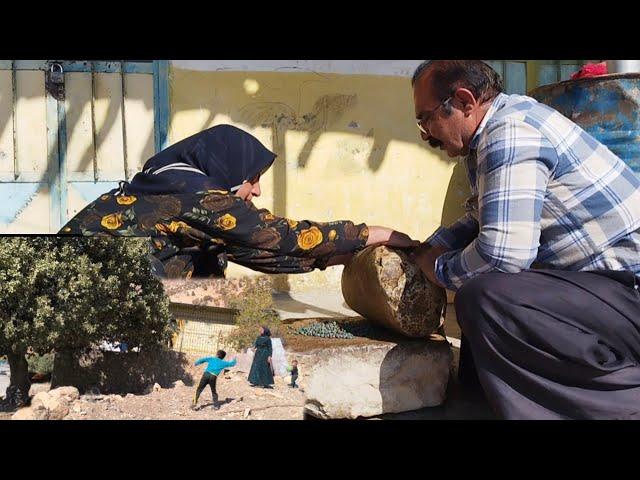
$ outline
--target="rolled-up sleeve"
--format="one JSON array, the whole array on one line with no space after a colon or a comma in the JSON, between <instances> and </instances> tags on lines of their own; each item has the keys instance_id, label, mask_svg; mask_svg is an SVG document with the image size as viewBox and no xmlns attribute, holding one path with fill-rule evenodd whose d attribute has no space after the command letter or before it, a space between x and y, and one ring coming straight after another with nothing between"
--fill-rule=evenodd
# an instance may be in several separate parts
<instances>
[{"instance_id":1,"label":"rolled-up sleeve","mask_svg":"<svg viewBox=\"0 0 640 480\"><path fill-rule=\"evenodd\" d=\"M440 227L424 242L434 246L444 246L451 250L463 248L469 244L478 234L478 222L469 212L453 224L447 227Z\"/></svg>"}]
</instances>

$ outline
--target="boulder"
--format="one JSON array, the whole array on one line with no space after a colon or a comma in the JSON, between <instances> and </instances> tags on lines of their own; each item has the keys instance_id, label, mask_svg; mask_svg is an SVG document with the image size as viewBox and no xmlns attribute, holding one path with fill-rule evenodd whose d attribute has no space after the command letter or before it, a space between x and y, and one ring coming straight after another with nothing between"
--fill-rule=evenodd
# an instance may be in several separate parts
<instances>
[{"instance_id":1,"label":"boulder","mask_svg":"<svg viewBox=\"0 0 640 480\"><path fill-rule=\"evenodd\" d=\"M342 292L347 305L366 319L377 324L409 337L425 338L438 329L441 324L446 300L445 290L429 282L420 269L404 251L381 246L370 246L355 255L351 262L344 268L342 276Z\"/></svg>"},{"instance_id":2,"label":"boulder","mask_svg":"<svg viewBox=\"0 0 640 480\"><path fill-rule=\"evenodd\" d=\"M300 364L306 373L305 391L306 395L305 413L321 418L330 419L368 417L388 413L402 412L440 405L444 402L453 356L450 346L446 341L414 340L407 339L395 342L391 341L337 348L322 349L297 355Z\"/></svg>"},{"instance_id":3,"label":"boulder","mask_svg":"<svg viewBox=\"0 0 640 480\"><path fill-rule=\"evenodd\" d=\"M70 386L66 386L65 387L61 387L48 391L49 395L55 398L59 398L61 400L65 403L69 404L73 402L78 399L80 395L79 391L76 387Z\"/></svg>"},{"instance_id":4,"label":"boulder","mask_svg":"<svg viewBox=\"0 0 640 480\"><path fill-rule=\"evenodd\" d=\"M53 395L52 392L41 392L35 395L32 400L31 405L35 418L42 420L60 420L69 414L70 406L66 399L63 395Z\"/></svg>"},{"instance_id":5,"label":"boulder","mask_svg":"<svg viewBox=\"0 0 640 480\"><path fill-rule=\"evenodd\" d=\"M34 396L38 393L42 392L46 392L50 390L50 383L35 383L30 386L29 394L30 396Z\"/></svg>"},{"instance_id":6,"label":"boulder","mask_svg":"<svg viewBox=\"0 0 640 480\"><path fill-rule=\"evenodd\" d=\"M49 391L40 391L33 397L30 407L21 409L14 414L12 418L18 420L32 419L43 420L58 420L62 419L68 415L72 404L79 399L79 390L74 387L69 386L57 388Z\"/></svg>"},{"instance_id":7,"label":"boulder","mask_svg":"<svg viewBox=\"0 0 640 480\"><path fill-rule=\"evenodd\" d=\"M29 407L24 407L26 408L20 408L17 412L13 414L11 418L14 420L35 420L37 419L34 413L33 408Z\"/></svg>"}]
</instances>

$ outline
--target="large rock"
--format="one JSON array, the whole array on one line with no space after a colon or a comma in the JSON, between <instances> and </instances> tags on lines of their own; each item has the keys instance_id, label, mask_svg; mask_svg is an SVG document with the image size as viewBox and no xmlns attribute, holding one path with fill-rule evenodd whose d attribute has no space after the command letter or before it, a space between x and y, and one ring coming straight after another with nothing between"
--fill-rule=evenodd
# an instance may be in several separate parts
<instances>
[{"instance_id":1,"label":"large rock","mask_svg":"<svg viewBox=\"0 0 640 480\"><path fill-rule=\"evenodd\" d=\"M377 342L373 344L324 349L306 353L295 353L301 368L305 373L305 391L306 397L305 412L315 417L332 419L366 417L389 413L394 413L441 405L444 401L453 356L449 344L443 341L411 340L401 340L397 342Z\"/></svg>"},{"instance_id":2,"label":"large rock","mask_svg":"<svg viewBox=\"0 0 640 480\"><path fill-rule=\"evenodd\" d=\"M51 390L47 392L45 391L38 392L32 399L30 407L21 409L11 417L16 420L61 420L69 414L71 404L79 399L79 390L74 387L68 386Z\"/></svg>"},{"instance_id":3,"label":"large rock","mask_svg":"<svg viewBox=\"0 0 640 480\"><path fill-rule=\"evenodd\" d=\"M437 330L441 323L443 310L446 303L445 290L429 282L420 269L408 256L405 252L381 246L371 246L359 252L343 270L342 279L342 293L347 304L366 319L410 337L425 337Z\"/></svg>"},{"instance_id":4,"label":"large rock","mask_svg":"<svg viewBox=\"0 0 640 480\"><path fill-rule=\"evenodd\" d=\"M29 407L24 407L26 408L20 408L17 412L13 414L11 418L14 420L35 420L37 419L34 413L33 408Z\"/></svg>"},{"instance_id":5,"label":"large rock","mask_svg":"<svg viewBox=\"0 0 640 480\"><path fill-rule=\"evenodd\" d=\"M50 389L50 383L32 383L32 384L29 391L29 396L34 396L38 393L43 392L48 392Z\"/></svg>"},{"instance_id":6,"label":"large rock","mask_svg":"<svg viewBox=\"0 0 640 480\"><path fill-rule=\"evenodd\" d=\"M33 397L31 404L31 408L36 419L45 420L60 420L69 414L70 406L64 395L60 395L52 394L53 391L49 392L40 392Z\"/></svg>"},{"instance_id":7,"label":"large rock","mask_svg":"<svg viewBox=\"0 0 640 480\"><path fill-rule=\"evenodd\" d=\"M66 387L61 387L51 390L48 392L50 396L61 400L63 403L70 404L79 399L79 391L76 387L70 386L64 386Z\"/></svg>"}]
</instances>

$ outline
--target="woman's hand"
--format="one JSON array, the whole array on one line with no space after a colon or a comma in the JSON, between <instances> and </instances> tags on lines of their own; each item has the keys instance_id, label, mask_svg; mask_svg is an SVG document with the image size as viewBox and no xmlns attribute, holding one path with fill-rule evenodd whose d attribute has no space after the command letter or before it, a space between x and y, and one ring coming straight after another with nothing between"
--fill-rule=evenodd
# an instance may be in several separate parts
<instances>
[{"instance_id":1,"label":"woman's hand","mask_svg":"<svg viewBox=\"0 0 640 480\"><path fill-rule=\"evenodd\" d=\"M331 257L327 263L327 266L341 265L345 265L348 264L353 257L355 253L346 253L348 254L335 255Z\"/></svg>"},{"instance_id":2,"label":"woman's hand","mask_svg":"<svg viewBox=\"0 0 640 480\"><path fill-rule=\"evenodd\" d=\"M416 240L412 240L409 236L405 234L386 227L369 226L369 234L366 246L373 245L385 245L397 248L413 248L419 245L421 243ZM355 253L345 253L347 254L335 255L328 260L327 266L337 265L341 264L345 265L349 263L353 257Z\"/></svg>"},{"instance_id":3,"label":"woman's hand","mask_svg":"<svg viewBox=\"0 0 640 480\"><path fill-rule=\"evenodd\" d=\"M375 226L369 226L369 235L366 246L373 245L384 245L397 248L412 248L417 247L420 243L419 241L411 239L407 234L385 227Z\"/></svg>"}]
</instances>

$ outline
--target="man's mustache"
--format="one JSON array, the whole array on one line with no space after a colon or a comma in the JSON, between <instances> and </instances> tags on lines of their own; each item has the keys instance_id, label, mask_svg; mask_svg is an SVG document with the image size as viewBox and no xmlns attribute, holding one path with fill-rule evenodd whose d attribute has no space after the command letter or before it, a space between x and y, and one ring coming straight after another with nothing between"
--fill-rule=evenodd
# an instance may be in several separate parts
<instances>
[{"instance_id":1,"label":"man's mustache","mask_svg":"<svg viewBox=\"0 0 640 480\"><path fill-rule=\"evenodd\" d=\"M444 144L443 143L443 142L439 140L432 137L428 140L429 145L433 148L437 148Z\"/></svg>"}]
</instances>

